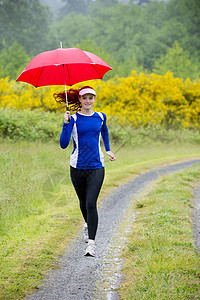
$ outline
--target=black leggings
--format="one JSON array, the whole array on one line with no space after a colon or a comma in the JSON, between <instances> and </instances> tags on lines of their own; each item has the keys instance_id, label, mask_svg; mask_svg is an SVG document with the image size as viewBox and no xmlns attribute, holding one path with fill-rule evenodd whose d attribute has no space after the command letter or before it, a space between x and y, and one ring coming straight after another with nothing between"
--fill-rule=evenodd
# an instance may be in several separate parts
<instances>
[{"instance_id":1,"label":"black leggings","mask_svg":"<svg viewBox=\"0 0 200 300\"><path fill-rule=\"evenodd\" d=\"M98 196L104 179L104 168L96 169L77 169L70 166L70 174L72 182L76 192L79 199L80 207L83 217L85 221L88 225L88 231L89 239L95 240L95 238L98 224L97 201Z\"/></svg>"}]
</instances>

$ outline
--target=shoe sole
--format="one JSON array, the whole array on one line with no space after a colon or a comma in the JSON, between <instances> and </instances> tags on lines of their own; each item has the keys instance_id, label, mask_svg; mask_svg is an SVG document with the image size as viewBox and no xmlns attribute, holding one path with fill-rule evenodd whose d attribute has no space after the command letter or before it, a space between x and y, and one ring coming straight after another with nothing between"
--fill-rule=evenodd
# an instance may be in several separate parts
<instances>
[{"instance_id":1,"label":"shoe sole","mask_svg":"<svg viewBox=\"0 0 200 300\"><path fill-rule=\"evenodd\" d=\"M85 255L84 253L84 256L89 257L94 257L96 256L89 253L88 251Z\"/></svg>"}]
</instances>

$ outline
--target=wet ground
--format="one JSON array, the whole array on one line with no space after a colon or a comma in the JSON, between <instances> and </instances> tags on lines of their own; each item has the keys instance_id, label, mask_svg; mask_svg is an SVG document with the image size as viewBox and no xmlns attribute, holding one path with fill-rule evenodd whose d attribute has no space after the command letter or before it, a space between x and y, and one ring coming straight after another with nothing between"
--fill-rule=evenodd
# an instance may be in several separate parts
<instances>
[{"instance_id":1,"label":"wet ground","mask_svg":"<svg viewBox=\"0 0 200 300\"><path fill-rule=\"evenodd\" d=\"M82 229L77 236L68 247L62 257L60 258L59 267L51 271L39 290L31 295L27 300L78 300L95 299L99 300L104 299L111 300L115 300L119 299L116 289L120 281L120 269L123 263L120 259L119 255L126 241L124 231L128 232L132 224L137 216L130 212L129 208L132 200L151 183L158 179L161 176L187 168L195 164L200 164L200 159L196 159L162 167L146 172L136 177L129 182L117 188L102 201L99 206L99 224L96 241L97 245L96 258L89 257L85 257L84 253L86 245L82 237ZM200 251L200 185L195 189L194 210L193 216L194 224L193 229L197 247Z\"/></svg>"}]
</instances>

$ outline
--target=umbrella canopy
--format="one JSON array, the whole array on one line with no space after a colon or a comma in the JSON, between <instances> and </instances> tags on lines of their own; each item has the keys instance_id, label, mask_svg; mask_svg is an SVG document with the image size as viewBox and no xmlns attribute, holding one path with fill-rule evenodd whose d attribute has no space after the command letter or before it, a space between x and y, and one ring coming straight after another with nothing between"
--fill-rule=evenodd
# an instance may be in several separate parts
<instances>
[{"instance_id":1,"label":"umbrella canopy","mask_svg":"<svg viewBox=\"0 0 200 300\"><path fill-rule=\"evenodd\" d=\"M61 48L51 51L43 52L34 57L20 75L17 79L17 81L21 81L29 83L36 87L51 85L66 85L70 86L76 83L88 80L95 79L101 79L107 71L112 70L112 69L107 63L97 56L89 52L81 50L77 48Z\"/></svg>"}]
</instances>

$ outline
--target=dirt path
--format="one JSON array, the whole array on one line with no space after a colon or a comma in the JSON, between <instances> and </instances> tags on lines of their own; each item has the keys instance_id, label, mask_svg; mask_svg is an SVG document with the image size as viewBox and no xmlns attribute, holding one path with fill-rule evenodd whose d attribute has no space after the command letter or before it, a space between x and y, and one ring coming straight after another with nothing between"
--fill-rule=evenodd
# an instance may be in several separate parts
<instances>
[{"instance_id":1,"label":"dirt path","mask_svg":"<svg viewBox=\"0 0 200 300\"><path fill-rule=\"evenodd\" d=\"M134 220L136 216L129 214L128 208L131 202L136 196L140 192L149 184L165 174L173 172L187 168L195 164L200 163L200 159L196 159L162 167L146 172L116 189L101 202L99 206L99 225L97 235L97 253L95 258L88 257L84 257L85 244L82 238L82 230L69 246L60 260L60 268L51 271L41 287L38 291L30 296L27 300L69 300L104 299L111 300L119 298L115 289L119 281L120 273L120 268L122 263L119 259L119 252L125 241L121 233L120 224L125 221L123 228L129 231L129 226ZM200 203L199 205L199 213L197 219L200 220ZM200 188L196 193L199 197Z\"/></svg>"}]
</instances>

